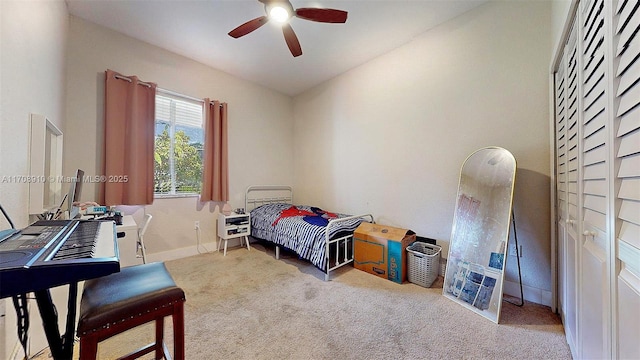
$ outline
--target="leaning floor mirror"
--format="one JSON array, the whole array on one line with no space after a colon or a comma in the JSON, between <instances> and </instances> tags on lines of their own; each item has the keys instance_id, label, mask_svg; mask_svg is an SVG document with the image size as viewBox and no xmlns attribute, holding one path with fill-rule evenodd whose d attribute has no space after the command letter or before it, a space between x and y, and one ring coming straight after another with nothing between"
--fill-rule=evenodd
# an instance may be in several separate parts
<instances>
[{"instance_id":1,"label":"leaning floor mirror","mask_svg":"<svg viewBox=\"0 0 640 360\"><path fill-rule=\"evenodd\" d=\"M497 323L500 317L503 289L505 260L508 242L516 167L516 160L509 151L498 147L488 147L476 151L466 159L461 169L455 210L443 288L444 296L481 315Z\"/></svg>"}]
</instances>

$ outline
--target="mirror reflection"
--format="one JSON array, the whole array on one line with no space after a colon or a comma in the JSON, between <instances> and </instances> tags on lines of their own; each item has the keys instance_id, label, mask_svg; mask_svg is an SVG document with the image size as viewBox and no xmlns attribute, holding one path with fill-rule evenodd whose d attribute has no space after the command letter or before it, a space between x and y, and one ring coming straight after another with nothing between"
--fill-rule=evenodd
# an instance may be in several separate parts
<instances>
[{"instance_id":1,"label":"mirror reflection","mask_svg":"<svg viewBox=\"0 0 640 360\"><path fill-rule=\"evenodd\" d=\"M502 288L504 277L504 269L509 231L516 166L515 158L509 151L498 147L487 147L474 152L465 161L461 170L459 184L443 290L445 296L497 323L499 319L502 297Z\"/></svg>"}]
</instances>

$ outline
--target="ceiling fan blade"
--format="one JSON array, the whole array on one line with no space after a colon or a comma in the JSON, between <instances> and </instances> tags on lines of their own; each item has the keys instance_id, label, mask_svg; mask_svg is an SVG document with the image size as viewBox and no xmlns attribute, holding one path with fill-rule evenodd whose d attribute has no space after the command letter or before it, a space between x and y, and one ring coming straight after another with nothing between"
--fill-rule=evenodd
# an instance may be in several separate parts
<instances>
[{"instance_id":1,"label":"ceiling fan blade","mask_svg":"<svg viewBox=\"0 0 640 360\"><path fill-rule=\"evenodd\" d=\"M282 27L285 40L293 56L296 57L302 55L302 50L298 39L290 24L286 23Z\"/></svg>"},{"instance_id":2,"label":"ceiling fan blade","mask_svg":"<svg viewBox=\"0 0 640 360\"><path fill-rule=\"evenodd\" d=\"M347 19L348 14L346 11L333 9L321 8L300 8L296 10L296 16L300 18L312 21L330 23L345 23Z\"/></svg>"},{"instance_id":3,"label":"ceiling fan blade","mask_svg":"<svg viewBox=\"0 0 640 360\"><path fill-rule=\"evenodd\" d=\"M232 38L238 38L247 34L257 29L269 21L268 16L262 16L257 18L256 18L245 23L239 26L228 33Z\"/></svg>"}]
</instances>

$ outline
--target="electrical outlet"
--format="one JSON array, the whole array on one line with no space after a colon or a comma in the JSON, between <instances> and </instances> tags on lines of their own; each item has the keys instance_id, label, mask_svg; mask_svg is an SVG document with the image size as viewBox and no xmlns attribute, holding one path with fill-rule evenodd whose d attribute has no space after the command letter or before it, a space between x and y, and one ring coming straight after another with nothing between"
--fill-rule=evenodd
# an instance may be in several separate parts
<instances>
[{"instance_id":1,"label":"electrical outlet","mask_svg":"<svg viewBox=\"0 0 640 360\"><path fill-rule=\"evenodd\" d=\"M522 257L522 245L520 245L518 246L518 250L516 253L516 246L514 245L510 246L509 247L509 255L512 256L517 256Z\"/></svg>"},{"instance_id":2,"label":"electrical outlet","mask_svg":"<svg viewBox=\"0 0 640 360\"><path fill-rule=\"evenodd\" d=\"M199 229L199 221L195 221L195 225L194 226L196 230Z\"/></svg>"}]
</instances>

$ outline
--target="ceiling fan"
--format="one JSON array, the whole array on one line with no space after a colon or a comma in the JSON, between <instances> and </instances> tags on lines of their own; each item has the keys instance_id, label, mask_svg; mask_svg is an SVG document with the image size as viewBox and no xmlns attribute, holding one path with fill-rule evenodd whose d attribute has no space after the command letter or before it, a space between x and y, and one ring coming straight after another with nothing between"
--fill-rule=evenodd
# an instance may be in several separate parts
<instances>
[{"instance_id":1,"label":"ceiling fan","mask_svg":"<svg viewBox=\"0 0 640 360\"><path fill-rule=\"evenodd\" d=\"M264 4L266 15L251 20L237 27L228 33L231 37L236 38L246 35L257 29L271 20L281 23L285 40L293 56L296 57L302 55L302 50L298 39L289 22L292 17L296 17L307 20L328 23L345 23L347 19L347 12L340 10L324 8L302 8L294 9L289 0L257 0Z\"/></svg>"}]
</instances>

